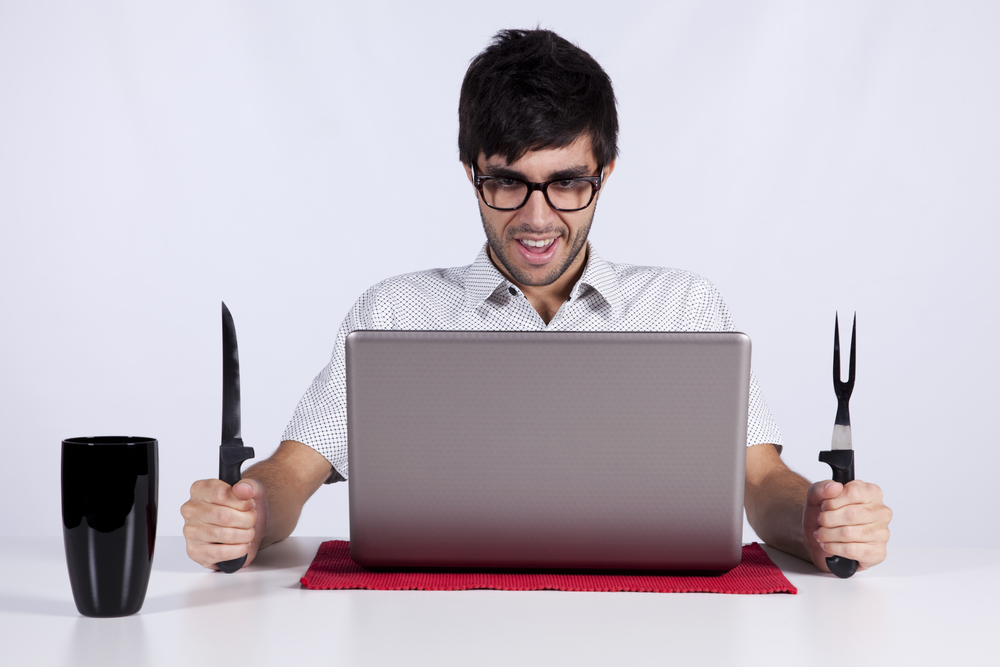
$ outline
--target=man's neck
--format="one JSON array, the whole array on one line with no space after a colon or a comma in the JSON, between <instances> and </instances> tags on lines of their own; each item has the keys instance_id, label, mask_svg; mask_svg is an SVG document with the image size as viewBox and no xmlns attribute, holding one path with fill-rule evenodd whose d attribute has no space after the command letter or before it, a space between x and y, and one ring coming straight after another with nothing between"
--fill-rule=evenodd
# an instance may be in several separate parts
<instances>
[{"instance_id":1,"label":"man's neck","mask_svg":"<svg viewBox=\"0 0 1000 667\"><path fill-rule=\"evenodd\" d=\"M564 274L551 284L543 286L526 286L513 279L501 263L497 262L493 256L492 251L487 244L488 257L493 264L507 279L521 290L529 302L546 324L550 323L559 309L569 298L573 288L580 278L589 260L589 242L585 251L579 254L577 258Z\"/></svg>"}]
</instances>

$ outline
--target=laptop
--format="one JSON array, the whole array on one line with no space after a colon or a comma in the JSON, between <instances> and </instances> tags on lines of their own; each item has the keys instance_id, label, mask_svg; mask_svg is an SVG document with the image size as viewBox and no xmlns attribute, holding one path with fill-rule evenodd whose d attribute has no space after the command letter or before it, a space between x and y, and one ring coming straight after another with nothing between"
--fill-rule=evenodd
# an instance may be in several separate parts
<instances>
[{"instance_id":1,"label":"laptop","mask_svg":"<svg viewBox=\"0 0 1000 667\"><path fill-rule=\"evenodd\" d=\"M349 452L350 554L356 562L366 567L726 571L740 563L751 345L743 333L651 333L408 331L362 331L354 331L345 340Z\"/></svg>"}]
</instances>

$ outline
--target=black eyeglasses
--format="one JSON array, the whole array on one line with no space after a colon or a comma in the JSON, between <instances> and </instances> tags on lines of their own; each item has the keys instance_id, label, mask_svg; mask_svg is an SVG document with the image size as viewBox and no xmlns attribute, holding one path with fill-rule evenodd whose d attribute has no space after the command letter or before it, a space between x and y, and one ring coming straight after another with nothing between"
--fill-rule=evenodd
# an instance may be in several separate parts
<instances>
[{"instance_id":1,"label":"black eyeglasses","mask_svg":"<svg viewBox=\"0 0 1000 667\"><path fill-rule=\"evenodd\" d=\"M561 178L538 183L505 176L486 176L476 174L476 166L472 164L473 181L485 204L492 209L506 211L519 209L526 204L533 191L540 190L549 206L555 210L563 212L573 212L587 208L593 200L601 187L603 178L603 164L599 169L600 175L595 177Z\"/></svg>"}]
</instances>

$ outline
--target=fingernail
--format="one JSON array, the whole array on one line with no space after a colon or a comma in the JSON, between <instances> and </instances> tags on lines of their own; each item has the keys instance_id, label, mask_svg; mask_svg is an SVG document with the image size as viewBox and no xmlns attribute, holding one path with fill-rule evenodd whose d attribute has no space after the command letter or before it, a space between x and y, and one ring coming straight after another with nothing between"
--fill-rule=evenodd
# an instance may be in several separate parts
<instances>
[{"instance_id":1,"label":"fingernail","mask_svg":"<svg viewBox=\"0 0 1000 667\"><path fill-rule=\"evenodd\" d=\"M813 537L818 540L818 529L813 533Z\"/></svg>"},{"instance_id":2,"label":"fingernail","mask_svg":"<svg viewBox=\"0 0 1000 667\"><path fill-rule=\"evenodd\" d=\"M254 510L256 506L255 504L255 500L251 499L250 504L250 509L253 510Z\"/></svg>"},{"instance_id":3,"label":"fingernail","mask_svg":"<svg viewBox=\"0 0 1000 667\"><path fill-rule=\"evenodd\" d=\"M828 482L823 488L824 491L830 488L835 482L831 481L832 482Z\"/></svg>"}]
</instances>

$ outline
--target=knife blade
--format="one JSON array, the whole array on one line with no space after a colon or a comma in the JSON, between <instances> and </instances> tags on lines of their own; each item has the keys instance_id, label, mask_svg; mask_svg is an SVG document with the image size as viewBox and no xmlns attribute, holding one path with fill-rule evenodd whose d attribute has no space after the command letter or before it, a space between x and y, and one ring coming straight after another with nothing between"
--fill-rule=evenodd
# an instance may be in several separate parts
<instances>
[{"instance_id":1,"label":"knife blade","mask_svg":"<svg viewBox=\"0 0 1000 667\"><path fill-rule=\"evenodd\" d=\"M241 463L255 456L253 448L244 446L241 435L240 383L238 349L235 326L231 313L224 302L222 302L223 370L223 398L221 443L219 453L219 479L232 486L241 480ZM239 558L221 562L216 564L222 572L229 573L237 571L245 564L246 555Z\"/></svg>"},{"instance_id":2,"label":"knife blade","mask_svg":"<svg viewBox=\"0 0 1000 667\"><path fill-rule=\"evenodd\" d=\"M854 480L854 457L849 409L849 400L854 389L856 350L855 346L856 330L856 313L852 330L849 368L849 377L846 382L842 381L840 363L839 316L835 316L834 357L833 362L833 383L838 402L838 406L832 438L831 451L820 451L819 460L832 466L832 480L845 485ZM831 572L841 578L848 578L856 572L858 565L856 560L835 556L826 557L826 562Z\"/></svg>"}]
</instances>

